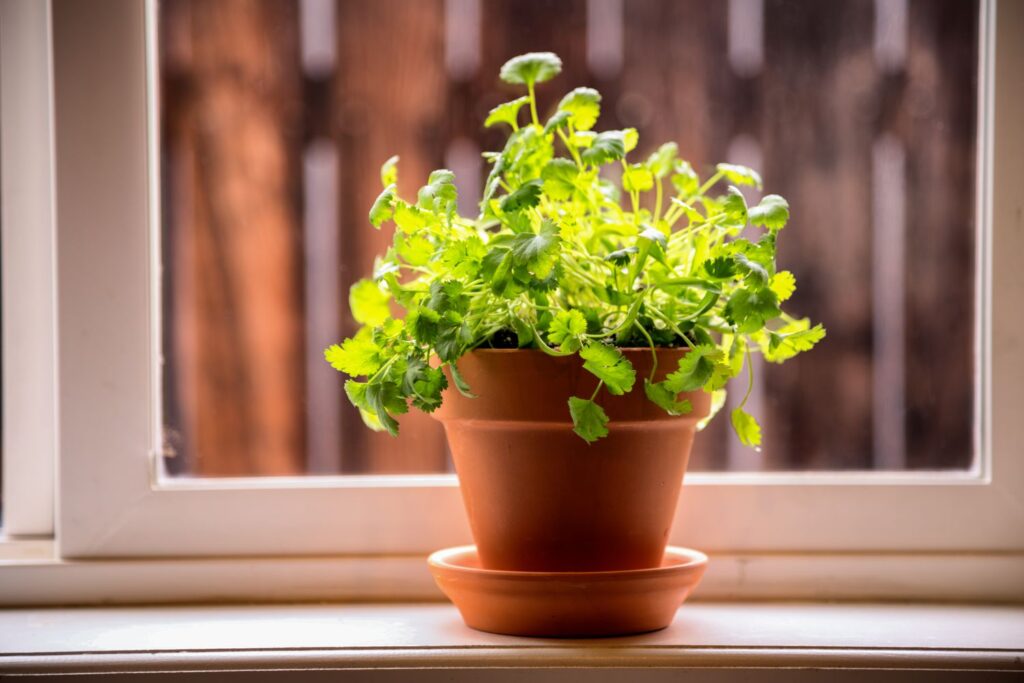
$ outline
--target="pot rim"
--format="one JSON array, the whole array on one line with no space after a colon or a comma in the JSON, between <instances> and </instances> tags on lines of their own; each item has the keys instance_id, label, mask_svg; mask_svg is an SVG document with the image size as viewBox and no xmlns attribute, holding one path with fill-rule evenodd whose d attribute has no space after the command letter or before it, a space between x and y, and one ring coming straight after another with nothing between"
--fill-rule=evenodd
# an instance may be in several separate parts
<instances>
[{"instance_id":1,"label":"pot rim","mask_svg":"<svg viewBox=\"0 0 1024 683\"><path fill-rule=\"evenodd\" d=\"M528 353L539 354L554 358L567 358L578 354L575 353L564 355L555 355L549 354L538 348L525 348L505 349L478 347L466 352L465 356L472 353L503 354ZM653 347L646 346L642 347L613 347L623 352L645 352L649 353L652 349L655 351L689 351L691 347L683 346L657 346Z\"/></svg>"},{"instance_id":2,"label":"pot rim","mask_svg":"<svg viewBox=\"0 0 1024 683\"><path fill-rule=\"evenodd\" d=\"M691 571L706 566L709 558L703 552L678 546L666 546L665 553L686 559L680 563L636 569L584 571L526 571L491 569L480 567L472 567L451 562L451 558L471 553L477 554L476 545L465 545L438 550L431 554L428 559L428 565L445 571L495 579L504 578L523 580L549 581L555 578L562 580L629 580L663 575L667 572Z\"/></svg>"}]
</instances>

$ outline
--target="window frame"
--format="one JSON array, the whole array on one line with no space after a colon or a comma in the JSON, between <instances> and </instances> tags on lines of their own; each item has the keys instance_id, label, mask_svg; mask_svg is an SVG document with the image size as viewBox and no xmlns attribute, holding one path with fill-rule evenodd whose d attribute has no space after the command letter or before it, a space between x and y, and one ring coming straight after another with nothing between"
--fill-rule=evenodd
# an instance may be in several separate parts
<instances>
[{"instance_id":1,"label":"window frame","mask_svg":"<svg viewBox=\"0 0 1024 683\"><path fill-rule=\"evenodd\" d=\"M0 212L0 237L2 241L2 328L3 486L3 534L9 538L50 536L54 528L54 485L56 450L56 416L55 243L52 175L53 166L52 111L52 59L49 3L30 0L0 0Z\"/></svg>"},{"instance_id":2,"label":"window frame","mask_svg":"<svg viewBox=\"0 0 1024 683\"><path fill-rule=\"evenodd\" d=\"M279 556L286 555L413 555L470 541L455 476L366 476L207 480L160 480L160 382L159 211L155 91L146 73L155 73L155 4L127 0L98 4L54 0L60 395L59 555L66 558ZM982 0L978 133L978 373L976 467L969 472L706 474L688 475L671 541L717 554L741 556L838 553L1021 553L1024 549L1024 460L1016 456L1024 428L1013 407L1024 405L1024 362L1014 353L1024 342L1024 320L1016 309L1024 294L1024 279L1015 266L1016 254L1024 253L1024 231L1016 230L1024 154L1024 88L1015 86L1024 70L1024 50L1012 38L1024 30L1024 11L1010 3L999 4L1001 24L996 25L996 0Z\"/></svg>"}]
</instances>

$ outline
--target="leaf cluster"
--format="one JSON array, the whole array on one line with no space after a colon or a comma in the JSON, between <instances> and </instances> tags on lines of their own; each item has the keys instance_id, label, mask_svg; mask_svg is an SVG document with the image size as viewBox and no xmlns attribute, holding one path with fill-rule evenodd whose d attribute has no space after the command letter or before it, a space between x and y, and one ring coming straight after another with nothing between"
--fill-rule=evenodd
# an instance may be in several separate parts
<instances>
[{"instance_id":1,"label":"leaf cluster","mask_svg":"<svg viewBox=\"0 0 1024 683\"><path fill-rule=\"evenodd\" d=\"M484 124L509 131L504 148L484 154L489 170L476 217L459 216L454 175L446 169L434 171L412 201L399 195L397 157L390 158L381 170L382 191L368 214L373 227L394 224L393 243L375 264L373 276L354 284L350 294L350 311L362 328L352 337L325 350L325 358L347 376L346 393L369 426L397 434L397 416L413 407L430 413L439 406L448 384L447 366L456 389L471 396L455 361L477 348L516 346L557 356L578 355L598 384L591 397L566 397L576 433L589 442L606 435L608 418L598 401L602 390L617 396L635 390L636 372L621 347L685 347L689 350L663 380L655 381L655 372L642 380L645 396L672 416L693 411L685 393L700 390L715 393L714 405L721 406L725 384L747 368L753 383L750 353L761 353L769 362L782 362L812 347L826 335L823 327L784 313L781 305L795 292L795 276L776 267L777 242L790 216L786 199L770 193L751 206L739 187L761 187L762 179L753 169L721 163L702 177L670 141L645 156L637 155L639 137L635 129L594 131L602 104L598 91L579 87L566 94L546 120L538 116L535 85L557 76L562 62L552 53L532 53L509 60L500 71L502 80L526 87L527 94L493 108ZM742 442L755 447L760 443L760 426L744 408L746 396L730 417Z\"/></svg>"}]
</instances>

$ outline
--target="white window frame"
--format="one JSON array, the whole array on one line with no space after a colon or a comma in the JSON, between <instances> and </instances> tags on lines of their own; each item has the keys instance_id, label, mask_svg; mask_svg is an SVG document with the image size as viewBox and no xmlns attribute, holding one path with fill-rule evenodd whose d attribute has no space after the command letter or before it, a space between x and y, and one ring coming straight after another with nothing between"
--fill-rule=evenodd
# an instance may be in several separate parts
<instances>
[{"instance_id":1,"label":"white window frame","mask_svg":"<svg viewBox=\"0 0 1024 683\"><path fill-rule=\"evenodd\" d=\"M9 538L50 536L54 527L54 477L56 453L55 316L55 275L52 170L52 81L49 3L32 0L0 0L0 195L2 255L3 338L2 342L3 436L3 534Z\"/></svg>"},{"instance_id":2,"label":"white window frame","mask_svg":"<svg viewBox=\"0 0 1024 683\"><path fill-rule=\"evenodd\" d=\"M155 72L154 5L125 0L97 3L53 0L58 230L59 411L60 419L58 551L62 558L117 558L337 556L411 557L470 540L454 476L381 476L208 480L161 480L157 453L161 451L158 188L155 93L147 75ZM733 587L760 583L767 594L773 577L745 571L752 559L829 557L832 586L844 583L841 554L851 554L850 567L897 553L915 556L912 573L955 556L1024 558L1024 461L1020 456L1024 425L1018 414L1024 403L1024 320L1018 305L1024 298L1024 273L1016 266L1024 247L1020 218L1024 172L1024 45L1024 11L1019 4L997 2L983 0L978 131L978 332L977 459L970 472L717 474L689 474L671 541L735 560L720 570ZM964 576L945 571L936 594ZM1021 581L1004 576L1005 591L1021 591Z\"/></svg>"}]
</instances>

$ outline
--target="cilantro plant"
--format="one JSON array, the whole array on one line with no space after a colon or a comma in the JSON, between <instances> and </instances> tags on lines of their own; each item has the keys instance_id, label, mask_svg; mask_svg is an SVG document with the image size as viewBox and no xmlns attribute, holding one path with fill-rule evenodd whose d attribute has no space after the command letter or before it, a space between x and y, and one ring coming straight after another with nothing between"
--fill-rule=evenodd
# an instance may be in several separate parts
<instances>
[{"instance_id":1,"label":"cilantro plant","mask_svg":"<svg viewBox=\"0 0 1024 683\"><path fill-rule=\"evenodd\" d=\"M461 356L479 348L535 349L553 356L578 355L599 381L593 395L565 397L576 433L589 443L606 435L608 418L600 404L602 391L617 395L642 389L648 399L672 415L686 414L693 408L678 394L701 389L713 393L715 410L723 405L725 384L746 369L750 376L747 393L731 415L733 427L744 444L757 447L761 440L759 424L744 408L754 380L751 352L777 364L811 348L826 335L823 327L784 313L779 306L795 292L795 276L776 267L776 244L790 214L786 200L771 193L750 207L737 186L761 187L761 177L748 167L720 163L706 178L680 157L675 142L664 143L644 159L635 153L639 141L636 129L595 131L602 96L583 86L566 93L549 119L540 119L534 87L560 73L561 61L552 53L532 53L510 59L500 70L504 82L525 86L526 95L495 107L484 122L510 131L504 149L484 155L490 166L476 218L458 216L456 181L451 170L435 170L413 200L398 196L396 156L381 167L383 190L368 213L375 229L390 221L395 227L393 244L375 263L373 277L354 284L350 294L351 313L363 327L352 337L324 351L329 364L349 376L344 389L369 426L398 434L397 416L413 406L428 413L438 408L447 385L446 366L458 391L472 396L455 363ZM639 379L620 347L685 347L690 350L661 382L653 374Z\"/></svg>"}]
</instances>

